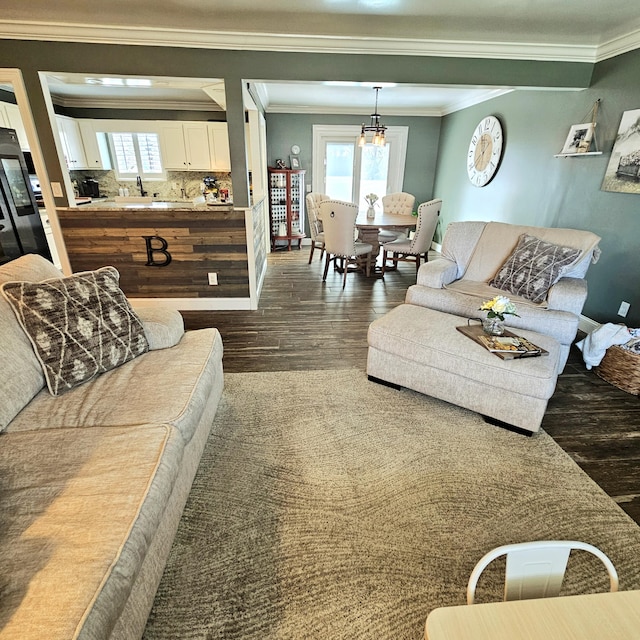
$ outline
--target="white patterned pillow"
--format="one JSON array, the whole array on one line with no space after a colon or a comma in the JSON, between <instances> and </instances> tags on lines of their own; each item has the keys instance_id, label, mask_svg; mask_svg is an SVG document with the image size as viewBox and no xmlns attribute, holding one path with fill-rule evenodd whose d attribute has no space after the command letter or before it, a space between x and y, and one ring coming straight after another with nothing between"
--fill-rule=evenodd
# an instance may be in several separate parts
<instances>
[{"instance_id":1,"label":"white patterned pillow","mask_svg":"<svg viewBox=\"0 0 640 640\"><path fill-rule=\"evenodd\" d=\"M546 242L536 237L526 234L522 234L515 249L489 284L497 288L523 297L537 303L542 302L546 297L549 288L555 284L565 270L577 260L581 253L580 249L575 249Z\"/></svg>"},{"instance_id":2,"label":"white patterned pillow","mask_svg":"<svg viewBox=\"0 0 640 640\"><path fill-rule=\"evenodd\" d=\"M30 341L41 364L50 393L57 396L104 372L122 364L149 350L142 323L119 287L119 272L113 267L104 267L95 271L78 273L66 278L52 279L37 283L27 282L8 282L2 285L2 290Z\"/></svg>"}]
</instances>

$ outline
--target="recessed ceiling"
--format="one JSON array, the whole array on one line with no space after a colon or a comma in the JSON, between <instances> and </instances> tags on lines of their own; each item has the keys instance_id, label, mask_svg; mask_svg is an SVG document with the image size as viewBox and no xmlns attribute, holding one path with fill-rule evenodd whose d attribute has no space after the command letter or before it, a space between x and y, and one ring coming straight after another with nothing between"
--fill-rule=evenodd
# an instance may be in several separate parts
<instances>
[{"instance_id":1,"label":"recessed ceiling","mask_svg":"<svg viewBox=\"0 0 640 640\"><path fill-rule=\"evenodd\" d=\"M47 73L46 77L48 86L54 102L64 107L137 108L170 108L197 109L219 111L224 109L224 101L221 97L214 101L217 92L224 91L224 83L221 79L201 78L140 77L111 74Z\"/></svg>"},{"instance_id":2,"label":"recessed ceiling","mask_svg":"<svg viewBox=\"0 0 640 640\"><path fill-rule=\"evenodd\" d=\"M265 104L267 112L278 113L330 113L368 115L374 111L375 97L373 86L377 83L336 83L324 82L318 83L296 82L265 82L256 84ZM378 110L385 115L410 116L438 116L482 102L513 89L506 87L483 87L399 84L390 86L379 83L382 87L378 96Z\"/></svg>"},{"instance_id":3,"label":"recessed ceiling","mask_svg":"<svg viewBox=\"0 0 640 640\"><path fill-rule=\"evenodd\" d=\"M152 77L148 78L113 75L66 73L48 73L46 78L54 102L65 107L88 108L205 110L212 111L224 110L224 83L220 79ZM292 82L252 81L268 113L354 114L366 116L373 111L375 96L372 83ZM389 116L439 116L483 101L510 90L505 87L477 87L429 86L410 84L397 85L381 83L382 88L379 94L378 105L381 112Z\"/></svg>"}]
</instances>

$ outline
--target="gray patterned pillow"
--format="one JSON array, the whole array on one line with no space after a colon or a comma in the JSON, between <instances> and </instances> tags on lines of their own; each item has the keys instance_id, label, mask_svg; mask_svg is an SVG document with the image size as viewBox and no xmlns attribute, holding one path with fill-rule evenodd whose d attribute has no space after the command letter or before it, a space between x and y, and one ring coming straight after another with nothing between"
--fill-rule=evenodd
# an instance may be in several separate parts
<instances>
[{"instance_id":1,"label":"gray patterned pillow","mask_svg":"<svg viewBox=\"0 0 640 640\"><path fill-rule=\"evenodd\" d=\"M500 289L523 297L537 303L542 302L545 298L550 287L556 283L566 268L577 260L582 252L578 249L556 245L527 234L522 234L515 249L489 284Z\"/></svg>"},{"instance_id":2,"label":"gray patterned pillow","mask_svg":"<svg viewBox=\"0 0 640 640\"><path fill-rule=\"evenodd\" d=\"M122 364L149 350L142 324L119 287L119 272L113 267L105 267L95 271L78 273L66 278L52 279L37 283L27 282L7 282L2 286L2 290L29 339L42 366L50 393L57 396L104 372Z\"/></svg>"}]
</instances>

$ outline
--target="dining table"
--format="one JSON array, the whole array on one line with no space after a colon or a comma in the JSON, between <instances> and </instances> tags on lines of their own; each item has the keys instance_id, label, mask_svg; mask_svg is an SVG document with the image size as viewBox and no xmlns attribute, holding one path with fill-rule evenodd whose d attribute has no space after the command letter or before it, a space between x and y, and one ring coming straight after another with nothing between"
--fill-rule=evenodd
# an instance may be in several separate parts
<instances>
[{"instance_id":1,"label":"dining table","mask_svg":"<svg viewBox=\"0 0 640 640\"><path fill-rule=\"evenodd\" d=\"M367 217L367 209L359 210L355 225L358 230L358 239L362 242L367 243L372 245L372 262L374 264L380 252L380 244L378 236L380 230L393 228L410 230L415 229L417 222L417 217L410 215L389 214L382 211L377 211L374 218ZM373 275L378 275L380 272L380 268L370 270Z\"/></svg>"}]
</instances>

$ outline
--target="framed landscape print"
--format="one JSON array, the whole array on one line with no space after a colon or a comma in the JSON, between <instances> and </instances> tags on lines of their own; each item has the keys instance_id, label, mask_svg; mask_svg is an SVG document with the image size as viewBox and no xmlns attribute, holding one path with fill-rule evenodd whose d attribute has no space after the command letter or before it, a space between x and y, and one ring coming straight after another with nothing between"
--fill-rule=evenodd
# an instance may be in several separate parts
<instances>
[{"instance_id":1,"label":"framed landscape print","mask_svg":"<svg viewBox=\"0 0 640 640\"><path fill-rule=\"evenodd\" d=\"M640 194L640 109L624 111L602 185L600 190Z\"/></svg>"}]
</instances>

